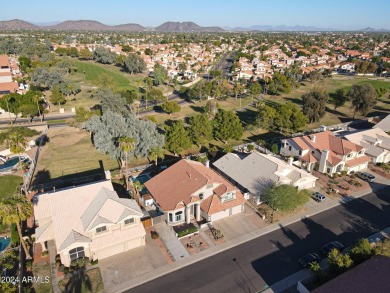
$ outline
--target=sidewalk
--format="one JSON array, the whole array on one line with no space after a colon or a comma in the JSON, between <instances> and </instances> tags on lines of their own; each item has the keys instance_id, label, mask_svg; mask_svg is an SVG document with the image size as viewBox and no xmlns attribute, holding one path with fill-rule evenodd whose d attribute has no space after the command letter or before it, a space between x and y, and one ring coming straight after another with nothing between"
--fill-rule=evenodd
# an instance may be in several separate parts
<instances>
[{"instance_id":1,"label":"sidewalk","mask_svg":"<svg viewBox=\"0 0 390 293\"><path fill-rule=\"evenodd\" d=\"M251 232L219 245L211 247L192 256L180 259L174 263L160 268L128 281L111 288L106 288L106 292L122 292L138 286L175 271L200 261L209 257L227 250L274 231L278 229L282 226L287 226L299 221L304 218L310 217L335 207L343 203L343 199L338 200L334 200L328 197L325 202L317 203L311 202L307 203L311 206L310 210L293 216L277 223L271 224L261 229ZM364 195L381 189L387 187L386 185L379 184L374 186L369 190L353 195L348 198L348 201L360 197ZM270 287L272 288L277 284L278 288L281 288L290 283L288 280L283 283L279 282ZM303 273L297 272L296 274L292 275L291 280L298 278L302 279ZM268 288L267 293L274 292ZM282 290L286 289L292 286L292 284Z\"/></svg>"}]
</instances>

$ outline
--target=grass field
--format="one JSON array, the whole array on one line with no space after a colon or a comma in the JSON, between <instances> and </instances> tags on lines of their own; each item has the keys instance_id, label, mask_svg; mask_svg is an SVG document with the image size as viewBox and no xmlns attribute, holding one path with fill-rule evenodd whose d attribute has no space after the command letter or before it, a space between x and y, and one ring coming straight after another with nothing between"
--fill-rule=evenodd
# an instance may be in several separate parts
<instances>
[{"instance_id":1,"label":"grass field","mask_svg":"<svg viewBox=\"0 0 390 293\"><path fill-rule=\"evenodd\" d=\"M36 184L49 181L49 180L64 176L71 176L77 174L80 176L85 175L89 175L88 171L99 169L99 161L102 160L105 171L117 168L118 164L116 160L111 160L108 155L99 153L92 144L88 133L79 129L68 127L51 129L48 134L49 141L42 149L33 181L33 185Z\"/></svg>"},{"instance_id":2,"label":"grass field","mask_svg":"<svg viewBox=\"0 0 390 293\"><path fill-rule=\"evenodd\" d=\"M3 175L5 176L0 176L0 198L8 197L13 195L17 193L17 188L22 182L22 178L18 176L10 175Z\"/></svg>"}]
</instances>

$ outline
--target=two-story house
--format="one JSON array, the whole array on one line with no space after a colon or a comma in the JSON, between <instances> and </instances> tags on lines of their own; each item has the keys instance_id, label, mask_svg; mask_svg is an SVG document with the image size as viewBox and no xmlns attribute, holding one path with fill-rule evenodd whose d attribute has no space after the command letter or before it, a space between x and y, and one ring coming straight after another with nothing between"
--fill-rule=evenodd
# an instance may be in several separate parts
<instances>
[{"instance_id":1,"label":"two-story house","mask_svg":"<svg viewBox=\"0 0 390 293\"><path fill-rule=\"evenodd\" d=\"M367 168L370 158L364 154L366 149L354 143L336 136L331 131L326 131L307 136L303 136L282 140L281 155L294 157L297 161L296 164L310 171L315 169L322 173L332 175L335 173L345 171L348 173L355 172Z\"/></svg>"},{"instance_id":2,"label":"two-story house","mask_svg":"<svg viewBox=\"0 0 390 293\"><path fill-rule=\"evenodd\" d=\"M208 221L215 221L243 211L245 201L241 192L214 171L199 162L188 160L181 160L145 183L145 186L161 210L165 213L166 221L169 225L176 225L190 222L192 217L199 222L202 217Z\"/></svg>"},{"instance_id":3,"label":"two-story house","mask_svg":"<svg viewBox=\"0 0 390 293\"><path fill-rule=\"evenodd\" d=\"M111 180L97 182L35 195L33 200L35 221L38 226L35 231L36 243L40 243L45 251L47 242L54 241L57 252L61 258L61 262L68 267L72 261L82 257L87 257L93 260L105 258L144 245L146 233L141 222L142 211L134 200L119 198L112 185Z\"/></svg>"}]
</instances>

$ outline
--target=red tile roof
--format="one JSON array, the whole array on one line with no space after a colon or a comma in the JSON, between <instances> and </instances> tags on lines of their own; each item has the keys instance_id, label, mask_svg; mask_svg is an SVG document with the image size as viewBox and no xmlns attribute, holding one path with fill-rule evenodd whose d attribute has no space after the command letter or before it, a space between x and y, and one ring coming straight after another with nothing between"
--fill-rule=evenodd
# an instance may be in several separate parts
<instances>
[{"instance_id":1,"label":"red tile roof","mask_svg":"<svg viewBox=\"0 0 390 293\"><path fill-rule=\"evenodd\" d=\"M351 160L346 161L346 165L350 167L356 166L370 161L370 158L369 157L364 155L365 156L358 157Z\"/></svg>"},{"instance_id":2,"label":"red tile roof","mask_svg":"<svg viewBox=\"0 0 390 293\"><path fill-rule=\"evenodd\" d=\"M226 202L222 203L220 198L216 195L213 195L209 197L201 203L201 209L206 213L209 215L224 211L233 207L243 204L245 201L242 194L238 191L236 194L236 198L234 200L230 200Z\"/></svg>"},{"instance_id":3,"label":"red tile roof","mask_svg":"<svg viewBox=\"0 0 390 293\"><path fill-rule=\"evenodd\" d=\"M305 161L309 163L317 162L317 160L309 151L308 153L301 157L301 160Z\"/></svg>"}]
</instances>

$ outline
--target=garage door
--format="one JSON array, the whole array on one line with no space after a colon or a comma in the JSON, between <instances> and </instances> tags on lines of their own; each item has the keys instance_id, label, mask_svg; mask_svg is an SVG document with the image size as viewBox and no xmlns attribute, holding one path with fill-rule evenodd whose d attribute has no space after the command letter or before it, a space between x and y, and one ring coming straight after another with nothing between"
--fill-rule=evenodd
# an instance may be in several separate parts
<instances>
[{"instance_id":1,"label":"garage door","mask_svg":"<svg viewBox=\"0 0 390 293\"><path fill-rule=\"evenodd\" d=\"M231 209L231 213L229 214L233 215L239 213L243 212L242 211L242 205L237 205L239 206L233 207Z\"/></svg>"},{"instance_id":2,"label":"garage door","mask_svg":"<svg viewBox=\"0 0 390 293\"><path fill-rule=\"evenodd\" d=\"M98 259L102 259L125 251L125 247L124 243L120 243L106 248L98 251L96 252L96 256Z\"/></svg>"},{"instance_id":3,"label":"garage door","mask_svg":"<svg viewBox=\"0 0 390 293\"><path fill-rule=\"evenodd\" d=\"M227 210L219 212L215 214L211 215L211 221L215 221L229 216L230 210L231 209L227 209Z\"/></svg>"}]
</instances>

